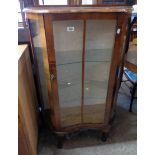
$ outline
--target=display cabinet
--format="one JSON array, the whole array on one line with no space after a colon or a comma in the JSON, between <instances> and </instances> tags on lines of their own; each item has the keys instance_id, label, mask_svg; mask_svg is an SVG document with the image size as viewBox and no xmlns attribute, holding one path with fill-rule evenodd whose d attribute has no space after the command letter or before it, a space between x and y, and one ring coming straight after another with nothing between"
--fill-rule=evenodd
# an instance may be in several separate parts
<instances>
[{"instance_id":1,"label":"display cabinet","mask_svg":"<svg viewBox=\"0 0 155 155\"><path fill-rule=\"evenodd\" d=\"M49 104L51 115L51 123L56 133L61 136L71 132L83 129L96 129L100 130L104 133L108 133L110 129L110 120L112 119L116 97L117 97L117 85L119 78L119 69L123 61L123 50L125 43L126 34L128 27L128 22L131 12L131 7L126 6L122 7L117 6L113 7L89 7L49 7L42 7L25 8L26 16L28 20L34 57L38 67L38 75L41 87L40 92L42 96L44 104Z\"/></svg>"}]
</instances>

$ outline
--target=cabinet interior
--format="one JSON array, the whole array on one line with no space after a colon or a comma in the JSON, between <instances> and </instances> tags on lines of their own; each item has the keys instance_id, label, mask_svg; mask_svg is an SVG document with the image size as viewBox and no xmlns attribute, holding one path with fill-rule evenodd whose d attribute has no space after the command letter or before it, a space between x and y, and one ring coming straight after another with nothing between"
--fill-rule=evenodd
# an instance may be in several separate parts
<instances>
[{"instance_id":1,"label":"cabinet interior","mask_svg":"<svg viewBox=\"0 0 155 155\"><path fill-rule=\"evenodd\" d=\"M53 21L54 46L56 59L57 78L58 84L59 104L60 108L61 120L61 125L62 127L83 123L104 123L104 113L106 105L106 101L110 68L113 49L114 43L116 24L116 20L87 20L84 24L84 20L66 20L62 21ZM95 115L92 114L95 113Z\"/></svg>"}]
</instances>

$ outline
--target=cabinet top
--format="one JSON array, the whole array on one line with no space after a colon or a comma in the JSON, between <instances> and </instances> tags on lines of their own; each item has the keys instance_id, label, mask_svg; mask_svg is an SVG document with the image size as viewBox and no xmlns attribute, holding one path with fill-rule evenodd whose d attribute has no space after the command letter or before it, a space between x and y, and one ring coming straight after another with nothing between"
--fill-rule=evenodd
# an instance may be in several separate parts
<instances>
[{"instance_id":1,"label":"cabinet top","mask_svg":"<svg viewBox=\"0 0 155 155\"><path fill-rule=\"evenodd\" d=\"M41 6L43 7L33 7L25 8L23 11L27 13L35 13L39 14L52 13L80 13L84 12L82 13L97 12L104 12L102 13L111 12L118 12L131 13L133 8L130 6L107 6L109 7L105 6L91 7L90 6L84 7L64 7L64 6L62 7L58 6L60 7L43 6L45 7Z\"/></svg>"},{"instance_id":2,"label":"cabinet top","mask_svg":"<svg viewBox=\"0 0 155 155\"><path fill-rule=\"evenodd\" d=\"M24 45L18 45L18 60L19 60L24 52L24 50L25 52L28 46L27 44L22 44Z\"/></svg>"}]
</instances>

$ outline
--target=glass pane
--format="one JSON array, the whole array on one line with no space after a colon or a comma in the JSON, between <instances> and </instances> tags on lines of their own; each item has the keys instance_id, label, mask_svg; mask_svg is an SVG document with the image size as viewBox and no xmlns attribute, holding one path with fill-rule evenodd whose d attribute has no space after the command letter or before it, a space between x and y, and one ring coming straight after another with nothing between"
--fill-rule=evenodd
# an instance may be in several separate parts
<instances>
[{"instance_id":1,"label":"glass pane","mask_svg":"<svg viewBox=\"0 0 155 155\"><path fill-rule=\"evenodd\" d=\"M125 0L104 0L103 3L108 4L118 4L125 3L127 1Z\"/></svg>"},{"instance_id":2,"label":"glass pane","mask_svg":"<svg viewBox=\"0 0 155 155\"><path fill-rule=\"evenodd\" d=\"M40 82L41 90L39 90L42 95L44 107L45 109L48 108L48 92L47 83L48 79L47 78L49 77L46 72L44 68L44 61L43 48L44 48L42 44L41 37L40 26L38 22L39 21L34 20L30 20L30 26L32 39L34 47L34 50L37 61L38 66L39 78Z\"/></svg>"},{"instance_id":3,"label":"glass pane","mask_svg":"<svg viewBox=\"0 0 155 155\"><path fill-rule=\"evenodd\" d=\"M110 69L112 54L113 50L115 33L116 21L114 20L88 20L86 24L86 41L85 62L85 69L84 90L84 122L87 123L104 123L104 113L106 101L107 92L108 86L108 82Z\"/></svg>"},{"instance_id":4,"label":"glass pane","mask_svg":"<svg viewBox=\"0 0 155 155\"><path fill-rule=\"evenodd\" d=\"M82 0L82 4L84 5L88 5L93 4L93 0Z\"/></svg>"},{"instance_id":5,"label":"glass pane","mask_svg":"<svg viewBox=\"0 0 155 155\"><path fill-rule=\"evenodd\" d=\"M18 22L23 22L21 13L22 12L18 13Z\"/></svg>"},{"instance_id":6,"label":"glass pane","mask_svg":"<svg viewBox=\"0 0 155 155\"><path fill-rule=\"evenodd\" d=\"M20 3L18 0L18 12L21 12Z\"/></svg>"},{"instance_id":7,"label":"glass pane","mask_svg":"<svg viewBox=\"0 0 155 155\"><path fill-rule=\"evenodd\" d=\"M120 5L124 4L124 5L132 3L131 2L131 0L102 0L104 1L100 0L69 0L71 1L67 0L39 0L39 5L64 5L69 6L70 4L75 5L81 5L79 6L84 5L106 5L104 4L109 5L118 5L122 4Z\"/></svg>"},{"instance_id":8,"label":"glass pane","mask_svg":"<svg viewBox=\"0 0 155 155\"><path fill-rule=\"evenodd\" d=\"M44 0L42 3L42 0L39 0L39 4L41 5L45 4L43 5L67 5L68 4L68 0ZM43 2L44 2L44 3L43 4Z\"/></svg>"},{"instance_id":9,"label":"glass pane","mask_svg":"<svg viewBox=\"0 0 155 155\"><path fill-rule=\"evenodd\" d=\"M81 123L81 87L82 81L81 83L82 75L82 57L83 35L83 21L79 20L70 20L68 21L54 21L53 24L54 38L54 42L56 57L57 74L58 86L59 99L61 118L61 123L62 127L67 126Z\"/></svg>"}]
</instances>

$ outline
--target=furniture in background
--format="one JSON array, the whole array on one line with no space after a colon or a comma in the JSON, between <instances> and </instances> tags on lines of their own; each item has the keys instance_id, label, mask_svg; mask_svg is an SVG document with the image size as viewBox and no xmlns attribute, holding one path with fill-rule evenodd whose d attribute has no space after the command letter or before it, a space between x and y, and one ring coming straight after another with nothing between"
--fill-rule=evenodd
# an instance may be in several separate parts
<instances>
[{"instance_id":1,"label":"furniture in background","mask_svg":"<svg viewBox=\"0 0 155 155\"><path fill-rule=\"evenodd\" d=\"M31 64L29 53L27 45L19 45L18 48L18 154L21 155L37 155L38 132L38 115L37 108L38 110L37 103L38 104L34 82Z\"/></svg>"},{"instance_id":2,"label":"furniture in background","mask_svg":"<svg viewBox=\"0 0 155 155\"><path fill-rule=\"evenodd\" d=\"M132 109L133 101L136 97L137 83L137 74L127 69L124 69L124 74L127 80L123 80L123 81L125 84L130 90L131 98L130 103L129 112L132 112ZM130 82L132 86L130 86L127 84L125 83L129 81Z\"/></svg>"},{"instance_id":3,"label":"furniture in background","mask_svg":"<svg viewBox=\"0 0 155 155\"><path fill-rule=\"evenodd\" d=\"M44 105L47 105L50 109L51 124L52 124L54 131L58 136L60 141L58 141L58 147L62 147L62 140L65 135L72 132L87 129L95 129L100 130L103 134L102 140L105 140L111 126L110 122L113 116L114 109L115 97L117 94L116 88L119 82L117 73L122 64L124 52L124 44L126 37L128 22L131 15L131 7L126 6L122 7L62 7L34 7L25 9L27 20L28 18L29 27L31 34L31 43L33 48L33 52L36 58L38 65L38 75L40 78L41 91L43 98Z\"/></svg>"},{"instance_id":4,"label":"furniture in background","mask_svg":"<svg viewBox=\"0 0 155 155\"><path fill-rule=\"evenodd\" d=\"M136 15L130 25L131 29L130 28L129 38L129 42L130 40L128 47L128 48L126 52L125 59L124 68L125 66L124 73L124 74L127 79L128 80L121 80L126 83L128 81L130 82L132 86L130 88L127 84L126 86L128 86L130 90L131 98L130 103L129 112L133 112L132 111L133 100L136 98L137 84L137 18Z\"/></svg>"},{"instance_id":5,"label":"furniture in background","mask_svg":"<svg viewBox=\"0 0 155 155\"><path fill-rule=\"evenodd\" d=\"M125 62L124 66L130 70L135 73L137 73L137 17L136 15L133 19L133 20L130 24L131 30L130 28L129 35L129 42L126 44L128 44L128 48L126 50Z\"/></svg>"},{"instance_id":6,"label":"furniture in background","mask_svg":"<svg viewBox=\"0 0 155 155\"><path fill-rule=\"evenodd\" d=\"M124 72L124 74L127 79L127 81L122 80L122 82L126 82L129 81L132 85L132 87L129 87L131 95L131 99L130 104L129 112L132 112L132 107L134 98L136 98L135 96L137 89L137 45L136 40L132 40L134 41L130 42L129 49L126 56L124 67L125 67Z\"/></svg>"}]
</instances>

